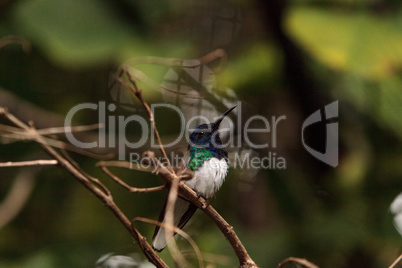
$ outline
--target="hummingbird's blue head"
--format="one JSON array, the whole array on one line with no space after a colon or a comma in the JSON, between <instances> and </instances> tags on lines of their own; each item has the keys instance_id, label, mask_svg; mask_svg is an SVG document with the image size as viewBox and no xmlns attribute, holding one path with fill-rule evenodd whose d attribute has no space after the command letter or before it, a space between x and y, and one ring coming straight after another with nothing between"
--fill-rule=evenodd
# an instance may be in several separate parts
<instances>
[{"instance_id":1,"label":"hummingbird's blue head","mask_svg":"<svg viewBox=\"0 0 402 268\"><path fill-rule=\"evenodd\" d=\"M237 106L234 106L223 114L219 119L212 123L208 124L202 124L197 127L191 134L190 137L190 141L189 148L192 147L202 147L213 148L218 147L222 145L222 142L220 138L218 129L220 124L224 118L226 116Z\"/></svg>"}]
</instances>

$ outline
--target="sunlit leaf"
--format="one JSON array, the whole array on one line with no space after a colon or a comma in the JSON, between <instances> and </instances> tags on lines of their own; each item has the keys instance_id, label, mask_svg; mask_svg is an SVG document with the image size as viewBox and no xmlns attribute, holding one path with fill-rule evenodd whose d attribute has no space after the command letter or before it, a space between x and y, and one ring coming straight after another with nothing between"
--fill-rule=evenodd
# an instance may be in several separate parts
<instances>
[{"instance_id":1,"label":"sunlit leaf","mask_svg":"<svg viewBox=\"0 0 402 268\"><path fill-rule=\"evenodd\" d=\"M266 44L259 44L261 43L250 46L246 51L247 52L236 57L230 59L230 63L224 71L218 77L219 83L231 88L240 88L248 83L258 81L262 76L265 79L272 79L278 75L279 70L278 65L280 65L280 54L274 46Z\"/></svg>"},{"instance_id":2,"label":"sunlit leaf","mask_svg":"<svg viewBox=\"0 0 402 268\"><path fill-rule=\"evenodd\" d=\"M402 44L401 17L398 13L388 17L382 16L376 16L368 12L336 11L328 9L323 9L307 7L297 7L290 10L286 22L286 28L292 37L317 59L331 68L343 71L349 71L360 76L374 80L381 80L393 74L396 68L402 64Z\"/></svg>"}]
</instances>

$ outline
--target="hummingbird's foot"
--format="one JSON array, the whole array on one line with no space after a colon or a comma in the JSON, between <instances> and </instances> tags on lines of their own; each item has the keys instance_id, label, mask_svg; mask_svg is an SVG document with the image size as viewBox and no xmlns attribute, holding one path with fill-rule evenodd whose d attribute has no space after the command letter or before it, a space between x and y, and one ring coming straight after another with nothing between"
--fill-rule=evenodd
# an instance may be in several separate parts
<instances>
[{"instance_id":1,"label":"hummingbird's foot","mask_svg":"<svg viewBox=\"0 0 402 268\"><path fill-rule=\"evenodd\" d=\"M203 197L200 193L196 192L198 200L199 199L204 198L206 202L203 204L202 209L204 209L208 207L210 203L207 198Z\"/></svg>"},{"instance_id":2,"label":"hummingbird's foot","mask_svg":"<svg viewBox=\"0 0 402 268\"><path fill-rule=\"evenodd\" d=\"M180 180L184 180L185 181L190 180L194 177L194 173L190 170L189 169L185 169L179 173Z\"/></svg>"},{"instance_id":3,"label":"hummingbird's foot","mask_svg":"<svg viewBox=\"0 0 402 268\"><path fill-rule=\"evenodd\" d=\"M215 200L215 194L212 198L208 199L206 199L206 203L201 207L204 209L208 208L211 203Z\"/></svg>"}]
</instances>

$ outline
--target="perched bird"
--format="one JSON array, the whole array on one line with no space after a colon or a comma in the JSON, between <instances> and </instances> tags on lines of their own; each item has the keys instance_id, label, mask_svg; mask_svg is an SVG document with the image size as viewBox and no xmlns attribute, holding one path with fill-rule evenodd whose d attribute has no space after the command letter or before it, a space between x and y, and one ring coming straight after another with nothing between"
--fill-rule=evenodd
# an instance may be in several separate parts
<instances>
[{"instance_id":1,"label":"perched bird","mask_svg":"<svg viewBox=\"0 0 402 268\"><path fill-rule=\"evenodd\" d=\"M397 230L402 237L402 193L400 193L394 200L391 204L390 209L391 212L394 216L394 225Z\"/></svg>"},{"instance_id":2,"label":"perched bird","mask_svg":"<svg viewBox=\"0 0 402 268\"><path fill-rule=\"evenodd\" d=\"M190 135L188 148L190 156L186 167L195 173L192 179L185 181L185 184L194 190L198 195L208 199L215 196L215 194L219 189L223 183L228 173L228 154L226 150L223 146L219 134L219 126L222 121L236 106L227 111L217 120L210 124L201 124ZM197 207L179 196L176 201L174 211L174 225L182 229L195 212ZM171 234L170 237L166 237L165 229L157 226L153 236L153 248L157 251L162 251L166 246L169 240L175 234ZM166 200L158 220L160 222L164 222L165 211L167 202Z\"/></svg>"}]
</instances>

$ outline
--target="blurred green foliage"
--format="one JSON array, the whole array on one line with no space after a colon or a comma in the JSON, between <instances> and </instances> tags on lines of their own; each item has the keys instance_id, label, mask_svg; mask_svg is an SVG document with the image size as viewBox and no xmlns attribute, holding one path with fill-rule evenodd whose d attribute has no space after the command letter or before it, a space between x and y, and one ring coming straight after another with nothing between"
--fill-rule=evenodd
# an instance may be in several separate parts
<instances>
[{"instance_id":1,"label":"blurred green foliage","mask_svg":"<svg viewBox=\"0 0 402 268\"><path fill-rule=\"evenodd\" d=\"M87 66L102 63L112 58L116 58L121 52L130 47L135 49L135 37L119 18L113 15L106 4L101 1L92 0L86 1L22 1L12 10L16 25L23 36L34 42L53 60L58 64L72 68L76 68L82 65Z\"/></svg>"},{"instance_id":2,"label":"blurred green foliage","mask_svg":"<svg viewBox=\"0 0 402 268\"><path fill-rule=\"evenodd\" d=\"M252 257L262 267L273 267L289 256L304 257L322 267L388 267L400 252L401 238L394 228L388 208L393 199L402 190L402 117L402 10L398 1L271 1L233 1L176 1L84 0L15 0L1 5L0 33L3 38L12 35L26 38L32 45L32 50L26 54L17 44L0 48L0 103L5 92L11 92L17 97L63 117L76 104L110 99L109 76L121 62L140 56L192 59L202 56L215 49L211 42L224 36L211 37L205 28L212 21L208 16L220 9L225 16L232 10L241 10L241 26L236 38L222 47L229 54L225 71L216 75L217 92L224 94L225 88L232 88L244 106L244 115L287 115L286 123L281 126L278 148L270 148L287 159L287 170L260 170L256 176L246 182L248 170L232 169L213 205L233 226ZM18 217L0 231L0 267L94 267L96 260L106 253L128 254L139 251L128 234L108 210L65 171L56 167L37 168L35 189L27 204ZM340 100L340 166L331 170L306 153L300 143L299 126L307 116L332 100ZM102 175L95 166L96 160L73 155L87 172L100 178L111 189L117 202L130 218L140 216L157 219L165 193L129 194ZM207 260L218 263L218 267L232 267L238 264L230 246L216 227L199 211L185 229L199 245ZM39 147L29 143L0 144L0 162L25 160L45 156L38 153ZM159 177L135 171L113 170L130 184L140 187L156 186L162 183ZM143 63L134 66L156 81L161 81L169 67ZM19 169L0 169L0 201L5 196ZM163 139L173 135L168 115L161 113L156 119ZM163 94L141 83L146 99L151 103L164 102ZM89 112L78 119L76 124L97 123L98 114ZM154 227L138 223L139 228L150 240ZM160 254L173 267L173 262L166 250ZM178 238L180 247L188 251L188 243ZM280 16L280 26L276 25L275 14Z\"/></svg>"},{"instance_id":3,"label":"blurred green foliage","mask_svg":"<svg viewBox=\"0 0 402 268\"><path fill-rule=\"evenodd\" d=\"M289 10L286 22L287 29L292 36L305 47L308 52L317 59L323 62L328 67L348 73L352 75L357 75L367 79L376 81L385 79L394 73L394 69L401 65L402 61L402 56L400 48L402 45L402 33L400 27L402 20L400 10L396 10L389 14L383 15L365 11L364 9L354 12L350 12L343 10L335 10L307 7L294 7Z\"/></svg>"}]
</instances>

